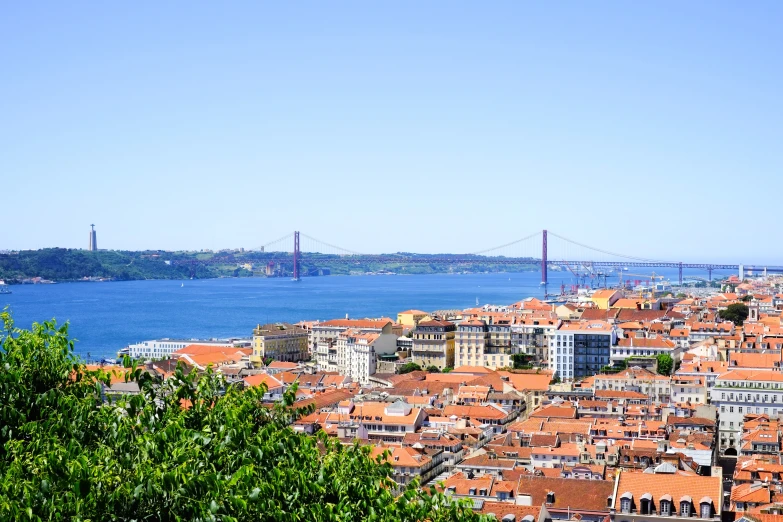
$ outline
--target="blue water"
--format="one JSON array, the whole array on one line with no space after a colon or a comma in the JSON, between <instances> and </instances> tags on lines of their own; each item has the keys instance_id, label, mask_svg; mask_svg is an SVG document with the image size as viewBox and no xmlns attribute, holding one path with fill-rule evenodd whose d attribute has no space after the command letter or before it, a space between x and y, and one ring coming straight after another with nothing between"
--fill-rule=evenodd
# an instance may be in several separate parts
<instances>
[{"instance_id":1,"label":"blue water","mask_svg":"<svg viewBox=\"0 0 783 522\"><path fill-rule=\"evenodd\" d=\"M87 283L62 283L51 285L14 285L10 295L0 294L0 307L9 306L17 326L27 328L34 322L55 318L60 322L68 321L78 352L91 358L114 357L117 350L131 343L162 337L179 338L196 338L250 336L255 324L279 321L324 320L349 316L354 318L388 316L394 318L399 311L414 308L428 310L474 307L477 297L481 303L508 304L530 296L543 297L539 272L503 274L384 276L338 276L305 278L298 282L282 279L255 278L195 280L181 281L146 281ZM549 292L559 292L561 282L569 286L575 282L571 273L549 272ZM674 280L675 274L665 274Z\"/></svg>"}]
</instances>

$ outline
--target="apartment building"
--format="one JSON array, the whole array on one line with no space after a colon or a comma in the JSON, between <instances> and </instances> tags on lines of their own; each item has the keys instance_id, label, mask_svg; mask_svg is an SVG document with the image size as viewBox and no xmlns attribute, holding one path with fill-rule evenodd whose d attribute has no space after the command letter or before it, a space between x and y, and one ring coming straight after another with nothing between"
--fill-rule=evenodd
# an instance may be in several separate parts
<instances>
[{"instance_id":1,"label":"apartment building","mask_svg":"<svg viewBox=\"0 0 783 522\"><path fill-rule=\"evenodd\" d=\"M601 396L600 391L610 390L626 392L636 392L643 395L645 400L663 403L668 403L671 399L670 379L666 377L637 366L633 366L614 374L603 374L595 375L593 385L596 396Z\"/></svg>"},{"instance_id":2,"label":"apartment building","mask_svg":"<svg viewBox=\"0 0 783 522\"><path fill-rule=\"evenodd\" d=\"M581 322L562 324L558 330L550 335L549 344L549 368L554 371L556 376L564 380L572 380L581 379L598 373L602 368L610 363L611 347L616 343L617 335L615 327L607 322L603 321L583 321Z\"/></svg>"},{"instance_id":3,"label":"apartment building","mask_svg":"<svg viewBox=\"0 0 783 522\"><path fill-rule=\"evenodd\" d=\"M280 361L295 362L310 360L308 345L308 334L303 328L287 323L275 323L271 324L259 325L253 332L253 352L249 360L256 366L260 366L265 359L269 358Z\"/></svg>"},{"instance_id":4,"label":"apartment building","mask_svg":"<svg viewBox=\"0 0 783 522\"><path fill-rule=\"evenodd\" d=\"M611 354L611 359L612 363L619 362L632 357L657 357L658 355L665 354L670 356L675 360L679 360L680 356L680 349L675 342L660 335L653 333L648 334L640 331L631 333L629 337L618 340L617 345L612 347Z\"/></svg>"},{"instance_id":5,"label":"apartment building","mask_svg":"<svg viewBox=\"0 0 783 522\"><path fill-rule=\"evenodd\" d=\"M770 370L732 370L723 374L716 379L715 384L710 391L710 403L718 408L720 422L719 429L719 448L725 455L737 455L741 444L744 417L748 414L762 414L774 417L783 413L783 373Z\"/></svg>"},{"instance_id":6,"label":"apartment building","mask_svg":"<svg viewBox=\"0 0 783 522\"><path fill-rule=\"evenodd\" d=\"M688 403L694 405L707 404L708 396L708 390L705 378L696 376L682 376L678 377L674 377L671 382L671 398L673 403Z\"/></svg>"},{"instance_id":7,"label":"apartment building","mask_svg":"<svg viewBox=\"0 0 783 522\"><path fill-rule=\"evenodd\" d=\"M382 345L386 343L386 339L401 335L401 330L389 319L338 319L318 323L314 323L310 331L309 344L319 371L339 372L345 376L348 362L345 341L342 347L342 351L338 353L340 336L345 332L350 331L357 335L366 334L377 334L383 337Z\"/></svg>"},{"instance_id":8,"label":"apartment building","mask_svg":"<svg viewBox=\"0 0 783 522\"><path fill-rule=\"evenodd\" d=\"M409 447L399 447L380 445L373 447L370 455L372 459L379 458L383 459L392 467L392 479L401 486L405 486L416 478L424 484L438 475L444 469L444 453L442 449L428 449L421 447L421 445ZM383 457L385 452L389 452L387 456Z\"/></svg>"},{"instance_id":9,"label":"apartment building","mask_svg":"<svg viewBox=\"0 0 783 522\"><path fill-rule=\"evenodd\" d=\"M554 332L555 334L562 323L561 319L543 318L530 318L524 317L518 319L511 327L512 343L519 347L519 351L532 356L532 362L540 364L545 363L549 360L549 339Z\"/></svg>"},{"instance_id":10,"label":"apartment building","mask_svg":"<svg viewBox=\"0 0 783 522\"><path fill-rule=\"evenodd\" d=\"M455 360L455 341L457 326L449 321L432 320L420 322L413 332L412 361L418 364L423 368L434 366L441 370L447 367L453 368Z\"/></svg>"},{"instance_id":11,"label":"apartment building","mask_svg":"<svg viewBox=\"0 0 783 522\"><path fill-rule=\"evenodd\" d=\"M351 377L354 381L366 386L369 382L369 377L377 372L378 360L380 356L394 354L397 346L397 336L393 334L363 333L355 333L351 331L346 331L341 334L336 345L337 364L336 371L342 375Z\"/></svg>"},{"instance_id":12,"label":"apartment building","mask_svg":"<svg viewBox=\"0 0 783 522\"><path fill-rule=\"evenodd\" d=\"M483 366L483 360L485 347L489 339L489 330L485 321L478 319L471 319L473 320L464 321L457 326L455 334L455 367L466 366Z\"/></svg>"},{"instance_id":13,"label":"apartment building","mask_svg":"<svg viewBox=\"0 0 783 522\"><path fill-rule=\"evenodd\" d=\"M415 433L422 428L427 416L422 408L414 407L403 400L399 400L393 403L375 402L366 402L356 403L349 401L339 404L336 418L338 425L338 437L351 439L356 438L374 440L382 440L388 442L402 442L407 433Z\"/></svg>"}]
</instances>

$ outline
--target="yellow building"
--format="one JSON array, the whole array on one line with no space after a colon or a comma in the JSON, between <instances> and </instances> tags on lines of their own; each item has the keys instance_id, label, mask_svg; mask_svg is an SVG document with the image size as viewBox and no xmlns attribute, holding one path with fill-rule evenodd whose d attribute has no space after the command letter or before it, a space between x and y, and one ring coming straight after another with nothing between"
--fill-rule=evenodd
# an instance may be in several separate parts
<instances>
[{"instance_id":1,"label":"yellow building","mask_svg":"<svg viewBox=\"0 0 783 522\"><path fill-rule=\"evenodd\" d=\"M420 365L423 369L429 366L434 366L441 370L446 367L453 368L455 359L455 345L456 325L448 321L429 320L419 322L413 333L412 361Z\"/></svg>"},{"instance_id":2,"label":"yellow building","mask_svg":"<svg viewBox=\"0 0 783 522\"><path fill-rule=\"evenodd\" d=\"M414 328L422 321L429 321L431 318L428 313L420 310L409 310L398 313L397 318L397 323L405 327Z\"/></svg>"},{"instance_id":3,"label":"yellow building","mask_svg":"<svg viewBox=\"0 0 783 522\"><path fill-rule=\"evenodd\" d=\"M605 310L609 309L616 301L622 297L621 293L615 290L607 289L601 289L594 292L591 297L592 302L600 309Z\"/></svg>"},{"instance_id":4,"label":"yellow building","mask_svg":"<svg viewBox=\"0 0 783 522\"><path fill-rule=\"evenodd\" d=\"M276 323L274 324L258 325L253 334L253 353L250 358L251 362L256 366L260 366L264 359L270 358L279 361L296 362L310 360L308 345L308 334L306 330L297 326L286 323Z\"/></svg>"}]
</instances>

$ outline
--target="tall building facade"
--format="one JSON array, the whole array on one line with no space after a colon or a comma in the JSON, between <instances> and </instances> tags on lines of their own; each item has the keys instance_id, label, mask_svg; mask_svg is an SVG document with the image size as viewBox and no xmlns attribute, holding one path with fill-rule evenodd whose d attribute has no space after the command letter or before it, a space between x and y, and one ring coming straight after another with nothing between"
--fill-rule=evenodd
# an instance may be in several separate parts
<instances>
[{"instance_id":1,"label":"tall building facade","mask_svg":"<svg viewBox=\"0 0 783 522\"><path fill-rule=\"evenodd\" d=\"M432 320L432 321L421 321L413 332L412 360L423 368L434 366L441 370L447 367L454 367L456 325L452 322Z\"/></svg>"},{"instance_id":2,"label":"tall building facade","mask_svg":"<svg viewBox=\"0 0 783 522\"><path fill-rule=\"evenodd\" d=\"M305 361L310 359L308 347L308 333L300 327L286 323L277 323L273 324L258 325L253 334L253 353L250 359L254 365L260 366L265 358L270 358L278 361L293 362Z\"/></svg>"},{"instance_id":3,"label":"tall building facade","mask_svg":"<svg viewBox=\"0 0 783 522\"><path fill-rule=\"evenodd\" d=\"M91 228L89 240L89 250L92 251L97 251L97 233L94 228L95 226L94 224L90 224Z\"/></svg>"},{"instance_id":4,"label":"tall building facade","mask_svg":"<svg viewBox=\"0 0 783 522\"><path fill-rule=\"evenodd\" d=\"M564 324L555 332L550 335L549 344L549 368L555 371L557 376L564 380L577 380L599 373L602 368L610 363L610 349L616 342L616 331L613 325L600 321L589 321L576 323Z\"/></svg>"}]
</instances>

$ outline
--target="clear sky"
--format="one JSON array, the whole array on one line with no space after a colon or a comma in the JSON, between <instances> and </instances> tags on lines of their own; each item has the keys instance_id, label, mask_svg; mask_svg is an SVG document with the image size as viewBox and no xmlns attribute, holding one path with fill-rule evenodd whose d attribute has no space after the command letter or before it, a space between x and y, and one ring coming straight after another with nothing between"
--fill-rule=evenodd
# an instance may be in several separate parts
<instances>
[{"instance_id":1,"label":"clear sky","mask_svg":"<svg viewBox=\"0 0 783 522\"><path fill-rule=\"evenodd\" d=\"M361 252L468 252L500 244L545 228L598 247L650 258L783 263L779 199L783 193L783 2L727 2L516 2L87 2L6 2L0 20L0 203L6 223L0 228L0 249L87 247L89 224L95 222L101 249L257 247L294 230Z\"/></svg>"}]
</instances>

